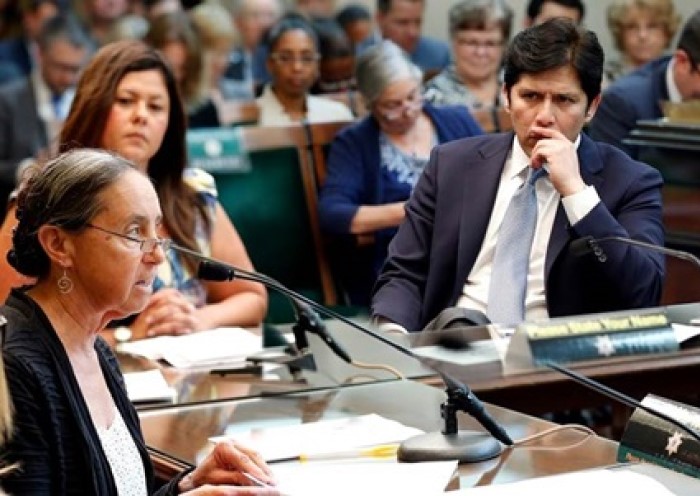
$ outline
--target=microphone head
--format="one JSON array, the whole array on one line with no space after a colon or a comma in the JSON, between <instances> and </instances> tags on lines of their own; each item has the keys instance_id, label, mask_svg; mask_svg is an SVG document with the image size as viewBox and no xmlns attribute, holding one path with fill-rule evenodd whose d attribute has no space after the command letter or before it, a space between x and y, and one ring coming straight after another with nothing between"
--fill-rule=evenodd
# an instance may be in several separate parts
<instances>
[{"instance_id":1,"label":"microphone head","mask_svg":"<svg viewBox=\"0 0 700 496\"><path fill-rule=\"evenodd\" d=\"M233 269L224 265L210 261L203 260L199 263L197 277L202 280L211 281L229 281L234 279L235 273Z\"/></svg>"}]
</instances>

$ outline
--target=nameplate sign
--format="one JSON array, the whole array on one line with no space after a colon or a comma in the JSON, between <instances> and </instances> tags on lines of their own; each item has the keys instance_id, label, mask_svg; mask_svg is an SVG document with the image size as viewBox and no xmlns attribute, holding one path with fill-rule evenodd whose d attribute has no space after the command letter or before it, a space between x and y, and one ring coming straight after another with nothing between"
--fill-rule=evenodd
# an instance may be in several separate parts
<instances>
[{"instance_id":1,"label":"nameplate sign","mask_svg":"<svg viewBox=\"0 0 700 496\"><path fill-rule=\"evenodd\" d=\"M509 344L504 363L504 375L528 372L547 362L567 363L633 355L671 352L679 349L678 340L666 314L656 309L654 311L646 310L596 314L558 318L532 323L525 323L518 326Z\"/></svg>"},{"instance_id":2,"label":"nameplate sign","mask_svg":"<svg viewBox=\"0 0 700 496\"><path fill-rule=\"evenodd\" d=\"M200 168L210 172L245 173L251 171L251 164L242 139L241 131L239 127L227 128L197 129L187 131L187 144L189 163L191 167Z\"/></svg>"},{"instance_id":3,"label":"nameplate sign","mask_svg":"<svg viewBox=\"0 0 700 496\"><path fill-rule=\"evenodd\" d=\"M688 433L679 427L641 409L637 408L629 420L619 445L617 460L621 462L644 462L661 466L695 477L700 477L700 443ZM700 409L653 395L648 395L641 403L676 420L683 425L696 432L700 432Z\"/></svg>"}]
</instances>

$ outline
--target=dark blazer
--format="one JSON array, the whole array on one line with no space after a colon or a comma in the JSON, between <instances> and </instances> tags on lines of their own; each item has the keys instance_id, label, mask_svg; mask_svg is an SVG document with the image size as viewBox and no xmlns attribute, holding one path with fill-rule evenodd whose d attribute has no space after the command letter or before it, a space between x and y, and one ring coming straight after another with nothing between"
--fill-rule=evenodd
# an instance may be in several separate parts
<instances>
[{"instance_id":1,"label":"dark blazer","mask_svg":"<svg viewBox=\"0 0 700 496\"><path fill-rule=\"evenodd\" d=\"M28 76L32 68L32 63L26 41L21 37L0 42L0 65L4 67L0 72L0 84L13 80L13 76Z\"/></svg>"},{"instance_id":2,"label":"dark blazer","mask_svg":"<svg viewBox=\"0 0 700 496\"><path fill-rule=\"evenodd\" d=\"M41 308L20 291L14 290L0 311L8 320L6 337L2 350L14 410L15 428L12 439L0 450L3 462L20 464L22 468L2 477L2 487L10 494L48 495L52 494L118 496L111 470L85 401L64 348ZM156 491L153 470L140 428L137 413L127 397L124 383L116 359L105 342L98 336L95 346L103 374L117 408L134 440L144 466L150 494L177 494L177 484L183 474Z\"/></svg>"},{"instance_id":3,"label":"dark blazer","mask_svg":"<svg viewBox=\"0 0 700 496\"><path fill-rule=\"evenodd\" d=\"M639 150L637 146L623 144L622 142L636 126L637 119L657 119L663 116L661 102L669 98L668 88L666 82L666 71L671 57L663 57L647 64L641 68L618 80L606 89L603 95L601 103L588 128L588 133L594 140L608 143L618 147L628 153L632 158L639 159Z\"/></svg>"},{"instance_id":4,"label":"dark blazer","mask_svg":"<svg viewBox=\"0 0 700 496\"><path fill-rule=\"evenodd\" d=\"M15 182L15 173L20 160L35 156L39 150L47 147L48 143L46 125L38 115L36 99L32 83L30 78L23 78L0 87L0 183L4 186L13 186Z\"/></svg>"},{"instance_id":5,"label":"dark blazer","mask_svg":"<svg viewBox=\"0 0 700 496\"><path fill-rule=\"evenodd\" d=\"M419 331L443 309L456 303L479 252L484 238L499 185L501 172L512 144L513 133L506 133L459 140L436 147L427 167L407 205L407 216L389 247L388 259L376 285L373 300L373 314L385 317L411 331ZM547 250L545 266L545 287L548 313L551 317L658 305L664 274L663 255L618 243L605 243L607 262L601 263L592 255L577 257L569 253L568 246L572 240L582 237L624 236L660 245L664 243L661 209L661 176L655 169L630 159L617 149L582 136L578 154L583 181L596 188L602 201L589 214L574 226L570 226L562 206L558 206Z\"/></svg>"}]
</instances>

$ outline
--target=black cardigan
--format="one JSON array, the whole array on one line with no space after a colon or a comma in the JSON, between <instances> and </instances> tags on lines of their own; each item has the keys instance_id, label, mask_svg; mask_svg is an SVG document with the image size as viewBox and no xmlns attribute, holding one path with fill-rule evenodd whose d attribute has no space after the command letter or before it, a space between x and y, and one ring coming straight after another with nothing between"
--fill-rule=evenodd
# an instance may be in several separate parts
<instances>
[{"instance_id":1,"label":"black cardigan","mask_svg":"<svg viewBox=\"0 0 700 496\"><path fill-rule=\"evenodd\" d=\"M12 439L1 451L1 459L6 463L19 463L21 468L3 477L2 488L10 494L33 494L118 495L108 461L64 348L45 314L37 304L22 292L14 290L0 311L8 320L3 352L9 387L14 409L15 430ZM155 492L153 471L140 428L137 413L128 399L123 379L115 357L104 340L98 336L95 345L102 371L115 403L134 440L143 462L150 494L177 494L177 484L183 474Z\"/></svg>"}]
</instances>

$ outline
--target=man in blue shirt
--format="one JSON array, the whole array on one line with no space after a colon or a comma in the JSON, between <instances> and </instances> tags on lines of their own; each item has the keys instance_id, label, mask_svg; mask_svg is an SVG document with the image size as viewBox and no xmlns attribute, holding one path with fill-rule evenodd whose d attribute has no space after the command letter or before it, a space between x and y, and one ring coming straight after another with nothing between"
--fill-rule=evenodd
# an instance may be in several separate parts
<instances>
[{"instance_id":1,"label":"man in blue shirt","mask_svg":"<svg viewBox=\"0 0 700 496\"><path fill-rule=\"evenodd\" d=\"M450 51L446 42L420 35L421 31L425 4L424 0L377 0L376 7L376 23L381 37L392 41L402 48L408 55L412 62L421 68L428 76L437 73L448 65L450 61ZM373 37L357 48L360 52L377 42L377 37Z\"/></svg>"}]
</instances>

